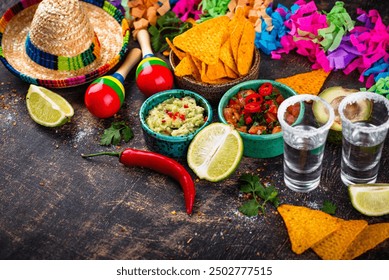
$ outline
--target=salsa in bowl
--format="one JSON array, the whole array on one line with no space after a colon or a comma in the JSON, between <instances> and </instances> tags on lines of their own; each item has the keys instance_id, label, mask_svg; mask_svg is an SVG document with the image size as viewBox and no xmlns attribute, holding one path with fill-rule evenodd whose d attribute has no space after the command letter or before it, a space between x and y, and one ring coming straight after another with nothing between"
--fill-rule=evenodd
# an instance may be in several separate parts
<instances>
[{"instance_id":1,"label":"salsa in bowl","mask_svg":"<svg viewBox=\"0 0 389 280\"><path fill-rule=\"evenodd\" d=\"M240 133L243 139L244 145L244 156L256 158L268 158L277 156L283 154L283 141L281 128L277 118L277 114L278 106L287 98L296 94L296 92L286 85L270 80L251 80L239 84L233 87L224 94L218 105L218 115L221 122L233 125ZM297 118L299 113L299 108L291 108L289 113L292 124Z\"/></svg>"}]
</instances>

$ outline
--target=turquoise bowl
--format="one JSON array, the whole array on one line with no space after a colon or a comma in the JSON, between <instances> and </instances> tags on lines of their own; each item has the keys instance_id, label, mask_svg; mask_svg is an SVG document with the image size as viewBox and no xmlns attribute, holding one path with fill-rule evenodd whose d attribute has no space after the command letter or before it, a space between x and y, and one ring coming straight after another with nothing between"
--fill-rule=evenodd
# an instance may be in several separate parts
<instances>
[{"instance_id":1,"label":"turquoise bowl","mask_svg":"<svg viewBox=\"0 0 389 280\"><path fill-rule=\"evenodd\" d=\"M273 134L261 135L254 135L247 133L239 132L243 140L244 146L244 151L243 155L247 157L258 158L271 158L283 154L283 133L281 132ZM271 83L274 87L278 88L281 94L285 99L289 97L298 94L293 89L281 83L271 80L251 80L249 81L243 82L229 89L222 97L218 106L218 116L221 122L227 123L223 114L223 110L228 104L230 99L234 96L241 90L250 89L257 90L263 83Z\"/></svg>"},{"instance_id":2,"label":"turquoise bowl","mask_svg":"<svg viewBox=\"0 0 389 280\"><path fill-rule=\"evenodd\" d=\"M144 101L140 109L140 120L143 133L147 147L151 150L165 155L170 157L179 158L186 156L188 147L193 138L199 131L212 122L213 114L211 105L203 96L191 91L179 89L171 89L173 90L168 90L157 93L151 96ZM174 97L178 98L182 98L186 96L193 97L198 105L204 108L207 119L205 123L197 130L189 134L182 136L171 136L158 133L150 129L146 123L146 119L150 110L167 99Z\"/></svg>"}]
</instances>

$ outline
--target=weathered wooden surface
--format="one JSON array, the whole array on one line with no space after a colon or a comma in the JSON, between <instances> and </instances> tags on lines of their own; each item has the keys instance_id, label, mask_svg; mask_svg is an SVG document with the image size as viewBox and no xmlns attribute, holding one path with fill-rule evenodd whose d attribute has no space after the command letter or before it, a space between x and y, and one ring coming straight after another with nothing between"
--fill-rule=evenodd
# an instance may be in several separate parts
<instances>
[{"instance_id":1,"label":"weathered wooden surface","mask_svg":"<svg viewBox=\"0 0 389 280\"><path fill-rule=\"evenodd\" d=\"M82 102L86 86L69 89L58 90L75 108L75 116L70 123L56 129L48 129L35 124L28 115L25 103L25 95L29 85L20 81L0 65L0 251L0 259L318 259L316 254L309 250L301 255L294 254L291 250L287 232L281 218L271 206L267 206L268 214L248 219L236 210L245 201L239 193L238 178L242 172L253 172L278 187L281 202L317 208L326 200L330 200L338 206L336 217L348 219L366 219L369 223L388 222L388 216L369 218L358 213L351 205L347 192L340 179L340 147L328 144L326 148L322 178L320 187L309 194L294 193L285 187L282 178L282 156L267 160L244 158L236 173L225 181L218 183L196 180L197 194L194 215L190 217L186 214L182 192L178 184L170 178L142 168L128 168L118 163L116 158L101 157L88 160L81 158L80 154L102 150L118 150L128 147L146 149L137 112L145 98L138 90L133 79L134 74L130 73L125 85L127 96L118 118L129 123L135 133L135 138L121 147L99 147L99 139L104 129L108 127L113 119L100 120L91 116ZM306 59L292 54L277 62L262 54L260 78L272 79L310 70L310 64ZM346 76L339 71L330 75L324 87L339 85L356 88L364 86L358 80L358 73ZM359 259L389 259L389 239L363 255ZM378 182L389 182L389 142L383 152ZM367 1L361 7L370 8L379 2L383 18L388 16L388 9L382 1ZM315 1L321 9L329 9L334 1ZM17 1L1 1L0 9L2 13ZM360 1L346 1L349 7L358 7ZM289 6L292 1L278 1ZM178 160L187 167L185 159Z\"/></svg>"}]
</instances>

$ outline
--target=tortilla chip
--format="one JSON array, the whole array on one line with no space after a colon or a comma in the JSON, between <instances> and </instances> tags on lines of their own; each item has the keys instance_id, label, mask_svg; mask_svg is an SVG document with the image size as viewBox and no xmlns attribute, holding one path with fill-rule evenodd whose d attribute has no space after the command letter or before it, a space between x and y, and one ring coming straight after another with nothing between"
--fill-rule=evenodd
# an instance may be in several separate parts
<instances>
[{"instance_id":1,"label":"tortilla chip","mask_svg":"<svg viewBox=\"0 0 389 280\"><path fill-rule=\"evenodd\" d=\"M182 60L185 56L185 52L183 52L177 49L174 45L167 36L165 39L167 43L173 52L178 58L180 60Z\"/></svg>"},{"instance_id":2,"label":"tortilla chip","mask_svg":"<svg viewBox=\"0 0 389 280\"><path fill-rule=\"evenodd\" d=\"M228 38L223 44L220 50L220 60L231 69L236 73L238 73L237 67L234 59L231 47L230 39Z\"/></svg>"},{"instance_id":3,"label":"tortilla chip","mask_svg":"<svg viewBox=\"0 0 389 280\"><path fill-rule=\"evenodd\" d=\"M306 207L283 204L277 208L285 223L291 243L292 251L299 255L324 238L331 234L340 227L339 219L335 218L328 214L318 210L313 210Z\"/></svg>"},{"instance_id":4,"label":"tortilla chip","mask_svg":"<svg viewBox=\"0 0 389 280\"><path fill-rule=\"evenodd\" d=\"M207 72L207 77L211 80L215 80L223 78L228 76L227 75L223 62L219 59L217 64L212 65L208 65Z\"/></svg>"},{"instance_id":5,"label":"tortilla chip","mask_svg":"<svg viewBox=\"0 0 389 280\"><path fill-rule=\"evenodd\" d=\"M187 57L191 65L192 69L192 75L197 81L201 81L201 73L200 75L201 68L198 67L195 61L194 57L189 54L187 54Z\"/></svg>"},{"instance_id":6,"label":"tortilla chip","mask_svg":"<svg viewBox=\"0 0 389 280\"><path fill-rule=\"evenodd\" d=\"M360 232L366 228L368 224L365 220L340 220L340 228L325 238L314 245L312 247L316 254L320 256L322 259L329 260L336 260L340 259L345 252L349 246Z\"/></svg>"},{"instance_id":7,"label":"tortilla chip","mask_svg":"<svg viewBox=\"0 0 389 280\"><path fill-rule=\"evenodd\" d=\"M321 88L322 88L325 81L331 72L326 72L322 69L317 69L319 70L314 70L309 72L297 74L293 76L277 79L275 81L282 83L290 87L294 90L299 94L310 94L317 95L321 92Z\"/></svg>"},{"instance_id":8,"label":"tortilla chip","mask_svg":"<svg viewBox=\"0 0 389 280\"><path fill-rule=\"evenodd\" d=\"M246 21L247 22L246 18L237 16L237 14L234 14L238 17L232 19L229 24L230 36L230 40L231 50L236 64L237 64L238 56L238 51L240 42L243 32Z\"/></svg>"},{"instance_id":9,"label":"tortilla chip","mask_svg":"<svg viewBox=\"0 0 389 280\"><path fill-rule=\"evenodd\" d=\"M175 68L174 71L175 75L179 77L187 76L188 75L192 75L193 71L193 66L195 65L192 65L190 58L186 57L184 57Z\"/></svg>"},{"instance_id":10,"label":"tortilla chip","mask_svg":"<svg viewBox=\"0 0 389 280\"><path fill-rule=\"evenodd\" d=\"M389 238L389 223L380 223L376 224L368 225L353 241L342 256L341 259L351 260L361 255L384 241Z\"/></svg>"},{"instance_id":11,"label":"tortilla chip","mask_svg":"<svg viewBox=\"0 0 389 280\"><path fill-rule=\"evenodd\" d=\"M249 71L251 67L254 54L254 50L255 46L254 44L255 36L255 31L253 25L248 21L247 20L244 26L243 33L239 44L237 60L237 66L239 74L243 76L247 74Z\"/></svg>"},{"instance_id":12,"label":"tortilla chip","mask_svg":"<svg viewBox=\"0 0 389 280\"><path fill-rule=\"evenodd\" d=\"M223 39L227 30L227 26L230 19L226 16L220 16L201 23L195 26L183 33L177 36L173 40L173 44L178 48L198 58L202 61L209 65L216 64L219 58L219 54Z\"/></svg>"},{"instance_id":13,"label":"tortilla chip","mask_svg":"<svg viewBox=\"0 0 389 280\"><path fill-rule=\"evenodd\" d=\"M239 76L235 71L225 64L224 65L226 74L228 78L235 79L239 77Z\"/></svg>"}]
</instances>

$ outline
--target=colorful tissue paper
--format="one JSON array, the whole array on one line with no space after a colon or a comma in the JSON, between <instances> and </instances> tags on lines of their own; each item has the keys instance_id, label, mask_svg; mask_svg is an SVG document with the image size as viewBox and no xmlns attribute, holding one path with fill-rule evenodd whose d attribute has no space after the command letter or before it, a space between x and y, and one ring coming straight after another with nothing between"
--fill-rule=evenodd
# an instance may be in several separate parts
<instances>
[{"instance_id":1,"label":"colorful tissue paper","mask_svg":"<svg viewBox=\"0 0 389 280\"><path fill-rule=\"evenodd\" d=\"M328 53L327 58L328 58L331 69L337 70L344 69L350 62L356 58L361 55L361 53L352 43L350 38L350 34L342 37L342 39L338 47L333 51L328 51Z\"/></svg>"},{"instance_id":2,"label":"colorful tissue paper","mask_svg":"<svg viewBox=\"0 0 389 280\"><path fill-rule=\"evenodd\" d=\"M331 71L329 61L325 53L320 44L320 37L317 30L328 28L326 16L318 12L316 5L313 1L307 3L303 0L298 0L291 8L291 15L284 23L286 27L290 30L287 35L283 36L280 41L282 46L281 49L272 52L272 58L279 59L282 53L288 53L294 49L299 54L305 56L313 63L312 68L317 69L323 68L326 72Z\"/></svg>"},{"instance_id":3,"label":"colorful tissue paper","mask_svg":"<svg viewBox=\"0 0 389 280\"><path fill-rule=\"evenodd\" d=\"M284 5L278 4L278 5L274 12L271 6L266 9L266 13L271 17L272 23L272 28L269 32L268 29L269 25L266 21L262 21L261 32L256 32L255 43L256 47L264 52L265 54L270 55L272 51L278 50L281 46L281 38L290 30L283 24L290 12Z\"/></svg>"},{"instance_id":4,"label":"colorful tissue paper","mask_svg":"<svg viewBox=\"0 0 389 280\"><path fill-rule=\"evenodd\" d=\"M385 26L377 10L370 10L368 13L358 8L357 13L360 15L357 19L365 25L361 26L357 26L352 30L350 32L350 38L351 42L361 54L356 58L344 69L344 73L348 74L356 70L360 73L359 82L365 82L365 77L367 77L366 84L367 87L372 86L375 80L374 77L380 73L386 71L389 60L389 55L386 49L389 44L389 27Z\"/></svg>"},{"instance_id":5,"label":"colorful tissue paper","mask_svg":"<svg viewBox=\"0 0 389 280\"><path fill-rule=\"evenodd\" d=\"M202 11L198 8L200 3L203 2L200 0L179 0L174 3L174 8L173 6L172 10L177 16L179 18L183 21L185 21L189 18L194 18L192 19L199 20L201 13L202 15Z\"/></svg>"},{"instance_id":6,"label":"colorful tissue paper","mask_svg":"<svg viewBox=\"0 0 389 280\"><path fill-rule=\"evenodd\" d=\"M326 14L327 23L329 24L329 27L322 29L318 30L318 34L323 38L320 43L322 47L323 47L325 51L329 50L330 51L337 49L341 42L342 38L346 33L354 28L354 22L344 7L344 2L337 1L334 6L329 13Z\"/></svg>"},{"instance_id":7,"label":"colorful tissue paper","mask_svg":"<svg viewBox=\"0 0 389 280\"><path fill-rule=\"evenodd\" d=\"M383 77L379 79L378 80L376 83L367 90L366 88L362 88L359 90L363 91L376 92L374 93L380 94L384 96L388 99L389 99L389 73L387 73L386 77Z\"/></svg>"},{"instance_id":8,"label":"colorful tissue paper","mask_svg":"<svg viewBox=\"0 0 389 280\"><path fill-rule=\"evenodd\" d=\"M208 19L217 17L226 14L228 10L228 7L230 0L201 0L200 3L199 8L200 8L202 12L200 17L200 21L206 20Z\"/></svg>"}]
</instances>

